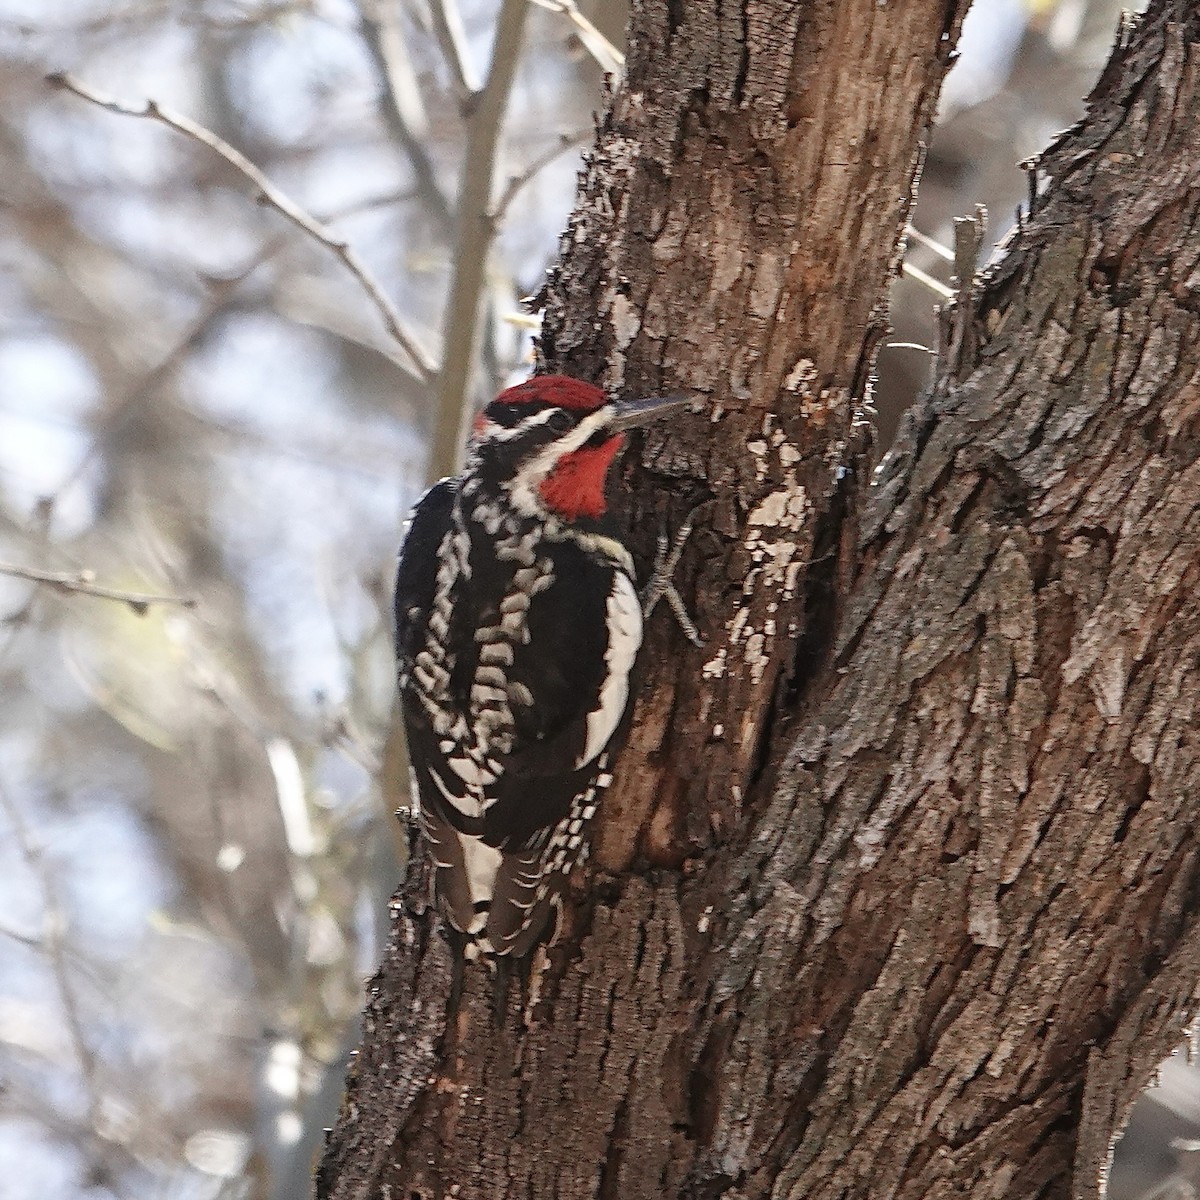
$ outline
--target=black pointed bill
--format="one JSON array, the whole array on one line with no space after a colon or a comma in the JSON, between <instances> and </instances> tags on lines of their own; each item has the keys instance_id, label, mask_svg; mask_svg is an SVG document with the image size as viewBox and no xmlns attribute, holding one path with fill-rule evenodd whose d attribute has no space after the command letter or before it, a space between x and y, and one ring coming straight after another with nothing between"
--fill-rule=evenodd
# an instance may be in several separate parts
<instances>
[{"instance_id":1,"label":"black pointed bill","mask_svg":"<svg viewBox=\"0 0 1200 1200\"><path fill-rule=\"evenodd\" d=\"M614 433L637 427L683 409L692 402L689 397L671 396L662 396L615 402L608 405L602 410L609 415L607 430Z\"/></svg>"}]
</instances>

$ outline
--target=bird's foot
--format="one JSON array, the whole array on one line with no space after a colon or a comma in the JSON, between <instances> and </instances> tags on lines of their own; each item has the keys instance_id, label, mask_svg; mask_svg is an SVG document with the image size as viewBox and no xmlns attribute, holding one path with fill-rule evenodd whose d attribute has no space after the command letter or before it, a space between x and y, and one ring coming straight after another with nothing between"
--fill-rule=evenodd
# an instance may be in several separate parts
<instances>
[{"instance_id":1,"label":"bird's foot","mask_svg":"<svg viewBox=\"0 0 1200 1200\"><path fill-rule=\"evenodd\" d=\"M696 513L705 505L701 504L693 508L678 531L673 544L665 533L659 534L654 565L649 579L641 594L643 618L648 619L660 601L665 599L684 634L693 645L701 647L705 644L674 582L674 575L688 540L693 530Z\"/></svg>"}]
</instances>

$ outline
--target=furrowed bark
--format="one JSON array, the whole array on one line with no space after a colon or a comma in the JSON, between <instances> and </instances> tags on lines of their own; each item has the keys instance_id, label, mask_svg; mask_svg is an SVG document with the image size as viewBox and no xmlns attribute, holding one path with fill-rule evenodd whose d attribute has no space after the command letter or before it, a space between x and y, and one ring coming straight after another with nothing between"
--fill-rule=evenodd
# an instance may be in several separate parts
<instances>
[{"instance_id":1,"label":"furrowed bark","mask_svg":"<svg viewBox=\"0 0 1200 1200\"><path fill-rule=\"evenodd\" d=\"M545 293L544 365L597 379L628 395L669 388L693 393L705 409L625 456L635 547L647 561L659 528L675 529L697 501L710 499L683 572L708 646L685 651L664 610L652 624L635 736L594 834L595 872L577 932L520 1015L520 988L511 987L503 1031L496 1028L489 979L471 969L454 1029L427 1002L426 970L442 978L447 968L430 913L400 906L385 967L374 983L363 1047L318 1180L322 1197L519 1195L571 1197L673 1195L694 1163L696 1085L670 1061L690 1013L697 960L712 949L683 897L695 865L739 837L747 792L762 764L764 730L782 681L793 672L810 596L807 566L819 542L825 584L840 560L839 523L849 495L862 490L868 427L862 415L875 346L886 328L882 306L910 205L920 151L965 3L786 5L749 0L739 5L646 3L635 10L626 79L602 121L558 271ZM401 1047L408 1042L428 1076L414 1094ZM398 1072L408 1081L389 1105L387 1080ZM423 946L417 967L397 950ZM440 1045L435 1067L419 1048Z\"/></svg>"},{"instance_id":2,"label":"furrowed bark","mask_svg":"<svg viewBox=\"0 0 1200 1200\"><path fill-rule=\"evenodd\" d=\"M447 1195L621 1196L674 1194L695 1160L695 1081L671 1066L678 1036L690 1019L698 962L714 948L684 898L696 862L738 836L746 792L761 762L761 740L781 677L792 671L809 592L805 574L816 538L834 565L842 494L860 489L867 428L862 413L874 348L884 329L882 306L912 194L920 147L964 7L923 0L911 4L779 5L748 1L741 5L643 5L635 14L626 79L602 122L560 268L546 295L545 365L599 379L628 394L663 388L690 390L707 409L626 457L639 548L648 552L661 526L676 527L696 499L716 498L685 565L708 647L684 653L664 615L654 622L637 731L623 762L624 785L607 800L595 834L596 856L611 875L593 877L581 927L524 1011L513 987L501 1029L492 1016L492 986L482 971L469 971L455 1028L444 1028L425 975L445 979L449 963L429 913L400 906L385 967L374 984L362 1051L317 1184L321 1196ZM422 1087L403 1059L406 1044L427 1074ZM417 966L397 948L424 947ZM439 1045L435 1063L419 1047ZM666 869L647 877L646 859Z\"/></svg>"},{"instance_id":3,"label":"furrowed bark","mask_svg":"<svg viewBox=\"0 0 1200 1200\"><path fill-rule=\"evenodd\" d=\"M829 678L813 690L754 841L720 891L732 901L698 1057L716 1095L691 1195L788 1196L1098 1196L1112 1137L1156 1064L1177 1044L1194 1012L1199 963L1200 844L1193 809L1200 773L1196 732L1200 638L1200 134L1200 17L1171 23L1178 6L1159 4L1114 55L1083 122L1040 160L1043 197L1003 259L948 322L939 381L878 478L863 524L860 567Z\"/></svg>"},{"instance_id":4,"label":"furrowed bark","mask_svg":"<svg viewBox=\"0 0 1200 1200\"><path fill-rule=\"evenodd\" d=\"M647 434L640 460L627 456L634 546L649 560L657 533L679 528L693 504L708 501L680 580L708 644L684 651L664 606L642 656L649 674L621 774L593 837L593 852L604 869L623 872L640 852L656 865L676 867L736 834L763 751L766 724L778 686L793 670L806 625L808 567L815 540L835 528L869 438L862 410L877 343L887 329L883 303L913 194L918 158L964 6L929 0L886 6L862 1L831 5L646 3L631 30L626 81L600 126L598 147L583 180L580 206L563 240L563 261L546 292L545 364L634 395L674 390L696 396L703 414Z\"/></svg>"},{"instance_id":5,"label":"furrowed bark","mask_svg":"<svg viewBox=\"0 0 1200 1200\"><path fill-rule=\"evenodd\" d=\"M939 6L854 4L792 8L647 5L635 18L628 82L614 98L548 300L545 362L634 392L687 389L709 408L627 455L631 519L646 551L663 517L676 524L695 500L713 497L684 572L710 645L685 653L665 617L652 624L636 735L595 836L598 861L577 936L495 1016L489 980L471 969L454 1028L444 1029L449 956L415 889L398 911L387 962L374 983L363 1046L318 1184L320 1197L1096 1196L1113 1129L1191 1015L1199 964L1200 841L1195 829L1200 467L1200 15L1160 2L1122 43L1096 89L1088 117L1041 160L1041 199L1002 260L948 319L938 381L875 482L859 529L847 518L862 487L862 400L920 135L954 34L954 16Z\"/></svg>"}]
</instances>

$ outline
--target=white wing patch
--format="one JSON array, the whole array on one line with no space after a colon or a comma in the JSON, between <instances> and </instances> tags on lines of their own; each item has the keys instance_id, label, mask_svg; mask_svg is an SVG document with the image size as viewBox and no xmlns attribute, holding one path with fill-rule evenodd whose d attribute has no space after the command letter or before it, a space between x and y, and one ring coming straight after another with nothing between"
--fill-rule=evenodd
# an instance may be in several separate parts
<instances>
[{"instance_id":1,"label":"white wing patch","mask_svg":"<svg viewBox=\"0 0 1200 1200\"><path fill-rule=\"evenodd\" d=\"M607 649L605 655L606 670L597 708L587 715L587 742L575 766L580 767L596 758L608 743L616 729L626 708L629 692L629 675L642 639L642 615L641 604L631 579L621 571L616 571L612 588L606 600Z\"/></svg>"}]
</instances>

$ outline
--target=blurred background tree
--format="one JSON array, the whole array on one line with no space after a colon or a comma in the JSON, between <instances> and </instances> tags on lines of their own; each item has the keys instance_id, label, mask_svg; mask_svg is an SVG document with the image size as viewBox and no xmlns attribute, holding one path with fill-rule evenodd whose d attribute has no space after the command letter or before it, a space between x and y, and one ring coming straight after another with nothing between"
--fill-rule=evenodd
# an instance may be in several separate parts
<instances>
[{"instance_id":1,"label":"blurred background tree","mask_svg":"<svg viewBox=\"0 0 1200 1200\"><path fill-rule=\"evenodd\" d=\"M390 811L406 800L391 748L390 570L404 515L428 478L451 467L465 411L528 369L532 326L521 305L552 263L607 72L620 71L624 5L617 1L256 0L0 0L0 687L0 1195L14 1197L295 1197L306 1193L312 1154L334 1110L367 974L374 968L404 846ZM895 285L893 344L881 353L877 402L882 446L928 374L936 308L953 281L943 253L952 218L985 203L993 241L1003 237L1026 190L1019 163L1075 118L1118 24L1114 0L980 0L968 21L925 172L906 276ZM1112 1195L1140 1196L1166 1179L1190 1187L1170 1139L1200 1133L1200 1091L1184 1063L1173 1059L1136 1115L1113 1174ZM266 174L275 203L210 146L154 120L115 115L45 82L57 70L136 110L148 100L191 118ZM405 347L337 248L344 240L393 305ZM329 232L324 241L283 218L285 195Z\"/></svg>"}]
</instances>

